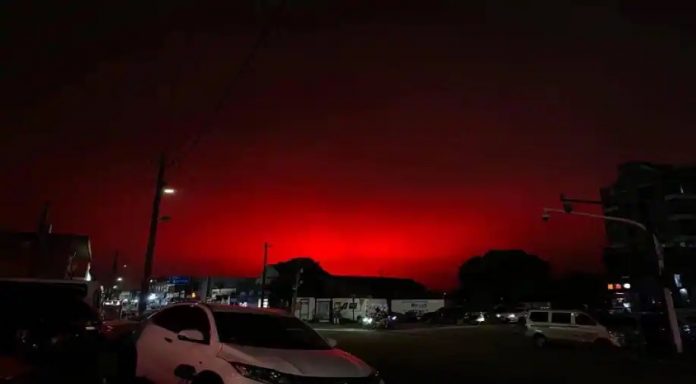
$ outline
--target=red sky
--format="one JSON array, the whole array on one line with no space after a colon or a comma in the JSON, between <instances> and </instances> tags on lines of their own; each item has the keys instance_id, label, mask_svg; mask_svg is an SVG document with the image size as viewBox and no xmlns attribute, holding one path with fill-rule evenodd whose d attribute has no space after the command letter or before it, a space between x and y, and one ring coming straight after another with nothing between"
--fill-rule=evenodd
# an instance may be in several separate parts
<instances>
[{"instance_id":1,"label":"red sky","mask_svg":"<svg viewBox=\"0 0 696 384\"><path fill-rule=\"evenodd\" d=\"M263 241L272 242L271 263L300 255L317 259L330 273L413 277L435 288L453 286L457 267L463 260L493 248L522 248L550 261L557 270L599 270L603 235L602 222L557 217L545 224L539 219L542 206L557 206L559 192L596 199L599 188L612 182L617 163L633 160L682 163L695 161L694 65L693 30L679 23L679 11L659 12L637 8L571 6L510 9L492 1L488 6L443 8L424 13L407 6L392 11L345 5L351 12L308 12L302 7L293 8L259 51L218 114L211 114L241 59L253 44L255 27L222 20L217 9L176 9L141 16L121 29L115 28L127 9L53 15L47 11L32 23L23 9L10 29L12 59L0 85L4 85L1 152L0 228L32 230L43 200L53 201L52 218L55 231L91 234L97 273L109 267L115 249L134 267L142 262L158 150L166 146L173 155L212 118L213 128L179 165L169 170L167 179L179 192L165 198L161 210L173 220L160 226L155 271L160 274L254 275L260 272ZM65 25L81 25L76 33ZM106 19L95 24L95 14Z\"/></svg>"}]
</instances>

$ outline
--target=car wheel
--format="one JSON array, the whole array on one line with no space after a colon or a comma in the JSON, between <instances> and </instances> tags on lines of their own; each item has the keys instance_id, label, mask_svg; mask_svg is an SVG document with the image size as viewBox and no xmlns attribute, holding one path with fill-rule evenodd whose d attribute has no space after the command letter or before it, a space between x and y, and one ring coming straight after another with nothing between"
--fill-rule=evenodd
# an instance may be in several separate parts
<instances>
[{"instance_id":1,"label":"car wheel","mask_svg":"<svg viewBox=\"0 0 696 384\"><path fill-rule=\"evenodd\" d=\"M534 343L536 347L541 348L545 347L547 345L548 341L546 337L540 334L538 334L534 336Z\"/></svg>"},{"instance_id":2,"label":"car wheel","mask_svg":"<svg viewBox=\"0 0 696 384\"><path fill-rule=\"evenodd\" d=\"M204 371L197 375L191 382L191 384L223 384L222 380L217 374L208 371Z\"/></svg>"}]
</instances>

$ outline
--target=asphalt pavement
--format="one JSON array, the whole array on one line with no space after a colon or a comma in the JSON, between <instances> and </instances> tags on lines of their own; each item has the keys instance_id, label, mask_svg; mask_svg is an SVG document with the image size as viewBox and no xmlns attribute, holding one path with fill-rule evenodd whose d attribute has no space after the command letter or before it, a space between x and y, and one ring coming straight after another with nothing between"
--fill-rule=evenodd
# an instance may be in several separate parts
<instances>
[{"instance_id":1,"label":"asphalt pavement","mask_svg":"<svg viewBox=\"0 0 696 384\"><path fill-rule=\"evenodd\" d=\"M387 384L414 383L438 384L443 383L528 383L538 384L581 383L585 384L602 383L696 383L696 362L693 357L678 359L639 355L634 352L616 349L600 350L592 348L560 347L536 348L529 339L525 338L517 326L484 325L480 326L426 328L395 330L364 330L349 327L335 328L318 326L319 333L337 340L339 347L363 359L381 372Z\"/></svg>"}]
</instances>

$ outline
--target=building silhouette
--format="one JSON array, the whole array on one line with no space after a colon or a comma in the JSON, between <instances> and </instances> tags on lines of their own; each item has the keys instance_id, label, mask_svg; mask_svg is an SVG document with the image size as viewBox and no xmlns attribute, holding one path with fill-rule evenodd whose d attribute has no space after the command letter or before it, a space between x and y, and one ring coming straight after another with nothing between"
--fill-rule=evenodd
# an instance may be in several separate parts
<instances>
[{"instance_id":1,"label":"building silhouette","mask_svg":"<svg viewBox=\"0 0 696 384\"><path fill-rule=\"evenodd\" d=\"M617 180L611 185L600 190L604 214L634 220L644 224L652 232L656 234L665 251L665 273L666 283L671 285L677 306L692 306L695 300L696 280L696 166L683 166L656 164L644 162L631 162L619 165ZM605 228L608 241L603 257L611 282L617 283L612 288L616 295L630 297L627 306L640 306L644 308L659 301L659 289L661 285L657 280L657 261L652 239L648 234L638 228L618 222L606 221ZM620 289L628 282L632 290Z\"/></svg>"}]
</instances>

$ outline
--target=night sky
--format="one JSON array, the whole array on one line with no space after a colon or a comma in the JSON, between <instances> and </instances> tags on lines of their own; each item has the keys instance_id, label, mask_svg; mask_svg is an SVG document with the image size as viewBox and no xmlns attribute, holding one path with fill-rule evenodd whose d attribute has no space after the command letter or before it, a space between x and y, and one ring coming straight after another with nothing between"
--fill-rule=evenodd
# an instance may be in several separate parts
<instances>
[{"instance_id":1,"label":"night sky","mask_svg":"<svg viewBox=\"0 0 696 384\"><path fill-rule=\"evenodd\" d=\"M301 256L316 258L330 273L413 277L435 288L452 287L460 262L489 249L522 248L552 262L555 271L601 270L601 250L605 240L601 221L555 217L547 224L539 220L542 206L558 206L559 193L598 199L598 189L612 182L618 163L635 160L692 164L696 159L696 56L693 9L676 7L656 9L652 1L555 1L526 6L516 1L289 1L251 64L229 88L229 84L258 36L260 1L162 2L157 6L123 1L77 6L70 2L9 2L2 6L2 66L0 70L0 229L34 230L43 201L51 200L54 231L90 234L97 274L108 270L115 250L134 267L142 264L158 153L163 149L182 162L168 170L167 180L179 193L164 199L161 212L173 218L159 227L155 274L235 275L250 276L260 273L264 240L272 243L270 262ZM193 150L182 152L201 131L205 133ZM135 281L141 272L132 267L130 279ZM220 110L215 107L229 90Z\"/></svg>"}]
</instances>

